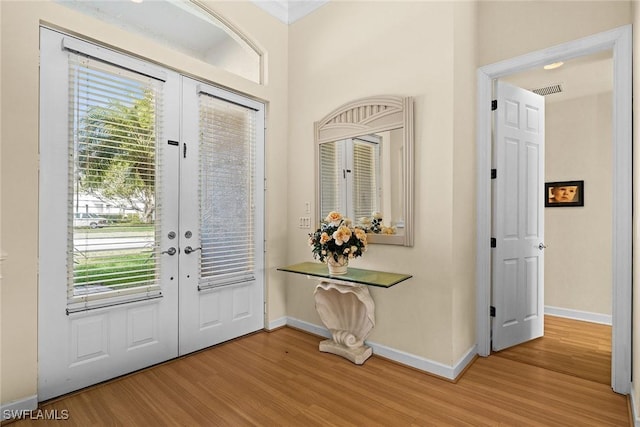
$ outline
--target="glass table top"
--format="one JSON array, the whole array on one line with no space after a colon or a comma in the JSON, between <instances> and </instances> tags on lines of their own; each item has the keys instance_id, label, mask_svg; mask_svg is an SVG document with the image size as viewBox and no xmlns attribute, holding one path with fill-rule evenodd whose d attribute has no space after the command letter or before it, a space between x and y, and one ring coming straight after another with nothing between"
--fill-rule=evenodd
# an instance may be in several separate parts
<instances>
[{"instance_id":1,"label":"glass table top","mask_svg":"<svg viewBox=\"0 0 640 427\"><path fill-rule=\"evenodd\" d=\"M342 275L331 275L329 274L327 265L319 262L305 262L279 268L276 270L335 280L336 281L349 282L371 286L388 288L408 279L412 277L411 275L370 270L348 267L347 273Z\"/></svg>"}]
</instances>

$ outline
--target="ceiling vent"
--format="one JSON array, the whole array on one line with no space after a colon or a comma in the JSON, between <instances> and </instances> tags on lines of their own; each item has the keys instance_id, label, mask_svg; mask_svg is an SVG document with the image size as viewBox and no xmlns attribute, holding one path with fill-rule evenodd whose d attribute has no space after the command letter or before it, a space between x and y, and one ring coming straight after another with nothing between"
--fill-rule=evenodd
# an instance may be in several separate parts
<instances>
[{"instance_id":1,"label":"ceiling vent","mask_svg":"<svg viewBox=\"0 0 640 427\"><path fill-rule=\"evenodd\" d=\"M531 90L533 92L539 95L543 96L547 96L549 95L563 92L563 88L562 88L561 84L557 83L559 84L555 84L540 88Z\"/></svg>"}]
</instances>

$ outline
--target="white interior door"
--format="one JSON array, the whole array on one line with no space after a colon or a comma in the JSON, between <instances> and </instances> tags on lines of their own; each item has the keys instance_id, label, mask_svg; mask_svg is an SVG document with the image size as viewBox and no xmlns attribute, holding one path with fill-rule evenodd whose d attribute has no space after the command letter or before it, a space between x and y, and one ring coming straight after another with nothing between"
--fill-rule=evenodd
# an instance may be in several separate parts
<instances>
[{"instance_id":1,"label":"white interior door","mask_svg":"<svg viewBox=\"0 0 640 427\"><path fill-rule=\"evenodd\" d=\"M496 308L492 326L492 349L497 351L542 336L544 331L544 134L544 98L529 91L498 81L497 86L497 109L494 113L495 125L495 139L494 154L497 176L493 184L493 226L496 245L492 252L492 306Z\"/></svg>"},{"instance_id":2,"label":"white interior door","mask_svg":"<svg viewBox=\"0 0 640 427\"><path fill-rule=\"evenodd\" d=\"M263 328L263 183L264 105L209 87L207 91L215 96L216 106L201 100L194 81L164 69L43 28L41 32L41 92L39 292L39 400L44 400Z\"/></svg>"}]
</instances>

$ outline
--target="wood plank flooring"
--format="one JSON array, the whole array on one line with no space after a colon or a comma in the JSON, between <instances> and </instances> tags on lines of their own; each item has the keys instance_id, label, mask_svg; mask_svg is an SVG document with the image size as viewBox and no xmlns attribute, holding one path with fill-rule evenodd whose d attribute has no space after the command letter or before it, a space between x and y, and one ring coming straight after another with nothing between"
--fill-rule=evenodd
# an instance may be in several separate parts
<instances>
[{"instance_id":1,"label":"wood plank flooring","mask_svg":"<svg viewBox=\"0 0 640 427\"><path fill-rule=\"evenodd\" d=\"M579 321L553 316L545 316L545 333L543 337L493 354L497 356L575 376L607 385L611 385L611 326Z\"/></svg>"},{"instance_id":2,"label":"wood plank flooring","mask_svg":"<svg viewBox=\"0 0 640 427\"><path fill-rule=\"evenodd\" d=\"M613 393L609 386L500 357L479 358L455 384L374 356L361 367L335 355L318 352L318 344L322 338L286 327L270 333L261 332L103 384L42 405L42 410L68 410L69 420L56 422L65 426L88 426L111 425L136 426L176 425L191 426L505 426L629 426L626 397ZM28 419L11 423L14 427L56 425L55 422Z\"/></svg>"}]
</instances>

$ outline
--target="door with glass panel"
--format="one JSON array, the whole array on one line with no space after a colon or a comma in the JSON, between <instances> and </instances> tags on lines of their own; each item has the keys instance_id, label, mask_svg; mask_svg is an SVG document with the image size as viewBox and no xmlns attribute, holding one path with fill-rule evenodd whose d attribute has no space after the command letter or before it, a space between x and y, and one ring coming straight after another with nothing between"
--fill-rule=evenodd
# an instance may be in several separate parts
<instances>
[{"instance_id":1,"label":"door with glass panel","mask_svg":"<svg viewBox=\"0 0 640 427\"><path fill-rule=\"evenodd\" d=\"M264 222L263 218L264 194L264 116L262 104L208 85L183 77L183 113L180 194L180 216L182 224L189 225L181 231L180 297L180 354L186 353L260 329L264 323L263 272Z\"/></svg>"},{"instance_id":2,"label":"door with glass panel","mask_svg":"<svg viewBox=\"0 0 640 427\"><path fill-rule=\"evenodd\" d=\"M246 106L249 118L233 121L237 113L221 113L181 94L192 88L178 74L49 30L41 30L41 105L39 337L39 398L43 400L257 330L263 326L261 253L256 242L262 240L262 193L255 188L263 169L258 167L264 128L261 104ZM231 170L241 172L240 178L221 182L203 177L211 172L225 175ZM235 148L242 146L251 153L244 169L238 168ZM211 188L219 184L230 190L237 199L224 198L226 193ZM239 228L247 237L227 236ZM236 110L243 104L234 98L230 103ZM220 106L225 104L223 91L216 98ZM217 161L225 156L233 159L235 163ZM217 143L219 134L227 138L223 144ZM212 158L200 157L200 153L214 153ZM210 113L211 120L200 119Z\"/></svg>"}]
</instances>

